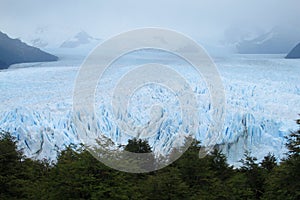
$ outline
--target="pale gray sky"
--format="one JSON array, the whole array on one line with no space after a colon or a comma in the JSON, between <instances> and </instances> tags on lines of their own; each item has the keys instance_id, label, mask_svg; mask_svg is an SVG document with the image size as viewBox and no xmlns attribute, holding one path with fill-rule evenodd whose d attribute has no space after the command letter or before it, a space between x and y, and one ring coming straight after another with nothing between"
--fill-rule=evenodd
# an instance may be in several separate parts
<instances>
[{"instance_id":1,"label":"pale gray sky","mask_svg":"<svg viewBox=\"0 0 300 200\"><path fill-rule=\"evenodd\" d=\"M0 0L0 31L5 32L14 37L23 37L34 32L39 27L46 27L63 31L74 30L84 30L95 37L104 38L135 28L144 27L163 27L173 29L188 35L196 39L211 40L222 40L226 30L232 29L238 33L242 31L250 31L265 30L275 26L285 25L300 26L300 0L183 0L74 0Z\"/></svg>"}]
</instances>

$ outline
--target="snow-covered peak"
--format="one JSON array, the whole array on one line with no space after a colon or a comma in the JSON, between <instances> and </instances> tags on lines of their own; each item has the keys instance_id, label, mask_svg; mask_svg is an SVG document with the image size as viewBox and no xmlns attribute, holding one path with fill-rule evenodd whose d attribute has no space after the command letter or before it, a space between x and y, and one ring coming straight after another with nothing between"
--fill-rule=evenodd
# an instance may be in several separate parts
<instances>
[{"instance_id":1,"label":"snow-covered peak","mask_svg":"<svg viewBox=\"0 0 300 200\"><path fill-rule=\"evenodd\" d=\"M75 48L84 45L92 43L96 41L99 41L99 39L97 39L91 36L84 31L82 31L78 33L73 37L63 42L60 46L62 48Z\"/></svg>"},{"instance_id":2,"label":"snow-covered peak","mask_svg":"<svg viewBox=\"0 0 300 200\"><path fill-rule=\"evenodd\" d=\"M20 36L21 39L27 43L31 45L39 48L48 49L56 49L60 47L64 42L71 41L76 41L87 42L85 43L92 41L94 38L88 35L86 32L82 31L78 31L78 29L71 28L67 27L62 27L44 26L40 26L31 32L27 32L27 34L25 35Z\"/></svg>"}]
</instances>

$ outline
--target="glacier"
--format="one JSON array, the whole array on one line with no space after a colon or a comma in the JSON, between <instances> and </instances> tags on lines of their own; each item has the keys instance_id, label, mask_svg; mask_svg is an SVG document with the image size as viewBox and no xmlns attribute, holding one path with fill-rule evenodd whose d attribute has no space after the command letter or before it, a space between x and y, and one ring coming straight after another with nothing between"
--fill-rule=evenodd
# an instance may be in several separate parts
<instances>
[{"instance_id":1,"label":"glacier","mask_svg":"<svg viewBox=\"0 0 300 200\"><path fill-rule=\"evenodd\" d=\"M274 153L279 158L283 158L286 151L284 136L288 135L290 131L297 128L295 121L300 110L300 60L285 60L283 55L241 55L237 54L213 58L221 76L225 88L226 100L225 120L221 135L216 143L228 157L230 163L237 165L246 150L250 152L260 160L269 152ZM77 144L81 142L72 118L72 104L74 85L79 69L89 50L73 55L72 50L52 49L52 52L58 53L61 59L57 62L51 63L30 63L13 65L9 69L0 71L0 89L1 93L0 116L0 129L11 133L17 138L19 147L30 158L55 160L58 152L70 144ZM171 55L162 53L159 57L156 52L146 52L142 51L117 60L106 72L98 84L96 94L101 93L101 97L96 96L96 111L99 130L118 144L125 144L130 137L117 125L111 106L109 97L117 82L124 74L140 64L152 62L158 62L171 65L179 73L187 79L196 96L198 104L199 124L196 135L203 145L207 143L210 136L206 134L211 118L212 110L209 97L209 92L203 79L190 66ZM149 120L151 105L157 104L162 105L165 118L156 126L148 127L147 131L151 131L155 134L148 139L155 153L160 154L170 153L169 145L184 143L184 136L177 133L181 124L180 105L176 99L176 95L166 88L153 84L148 84L147 86L139 89L132 97L129 107L133 125L145 125ZM117 117L122 120L122 115Z\"/></svg>"}]
</instances>

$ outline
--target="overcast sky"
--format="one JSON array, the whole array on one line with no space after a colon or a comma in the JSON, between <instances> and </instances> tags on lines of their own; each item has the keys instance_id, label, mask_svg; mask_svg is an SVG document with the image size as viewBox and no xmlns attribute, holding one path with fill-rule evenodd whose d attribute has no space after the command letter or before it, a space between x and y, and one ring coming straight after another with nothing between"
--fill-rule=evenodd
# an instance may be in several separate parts
<instances>
[{"instance_id":1,"label":"overcast sky","mask_svg":"<svg viewBox=\"0 0 300 200\"><path fill-rule=\"evenodd\" d=\"M84 30L95 37L104 38L135 28L144 27L163 27L176 30L188 35L196 39L213 40L222 40L225 32L230 33L235 32L239 34L247 31L252 32L263 31L275 26L287 25L300 26L300 0L183 0L74 0L0 0L0 31L5 32L14 37L21 37L33 33L39 27L46 27L49 29L65 31L72 30Z\"/></svg>"}]
</instances>

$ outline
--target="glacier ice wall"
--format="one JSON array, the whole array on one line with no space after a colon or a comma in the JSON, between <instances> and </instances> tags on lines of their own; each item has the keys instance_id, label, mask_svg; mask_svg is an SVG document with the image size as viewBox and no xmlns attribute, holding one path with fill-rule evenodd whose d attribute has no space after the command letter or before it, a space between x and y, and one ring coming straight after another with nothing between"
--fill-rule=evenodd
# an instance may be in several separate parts
<instances>
[{"instance_id":1,"label":"glacier ice wall","mask_svg":"<svg viewBox=\"0 0 300 200\"><path fill-rule=\"evenodd\" d=\"M300 109L300 84L298 80L300 72L300 61L282 59L278 56L244 56L236 55L232 57L215 59L225 86L226 100L225 120L222 133L217 143L227 155L231 163L237 163L247 149L260 160L269 152L273 152L277 157L282 158L286 150L284 146L284 136L288 134L290 130L297 128L294 122ZM79 61L69 60L63 60L55 64L32 64L19 65L13 69L1 71L0 76L1 103L0 108L0 129L11 132L19 141L19 146L27 156L35 158L55 160L58 151L72 143L77 144L81 142L72 119L72 97L74 82L78 69ZM149 141L156 153L169 153L169 146L174 143L181 144L184 140L183 135L178 135L178 129L181 125L180 106L172 94L159 87L151 85L149 87L142 89L132 97L132 105L131 112L134 123L145 124L149 118L149 108L144 102L151 104L160 103L165 105L164 110L166 116L159 125L153 128L156 133ZM199 126L195 136L205 145L210 136L206 134L208 125L211 121L212 108L209 99L209 92L205 86L205 82L199 79L192 70L184 70L178 68L179 72L185 75L190 82L199 103ZM116 143L125 144L129 137L117 126L108 101L104 98L97 101L98 128L106 135L113 139ZM123 75L120 70L108 72L107 78L102 80L97 92L109 93L113 87L113 82Z\"/></svg>"}]
</instances>

